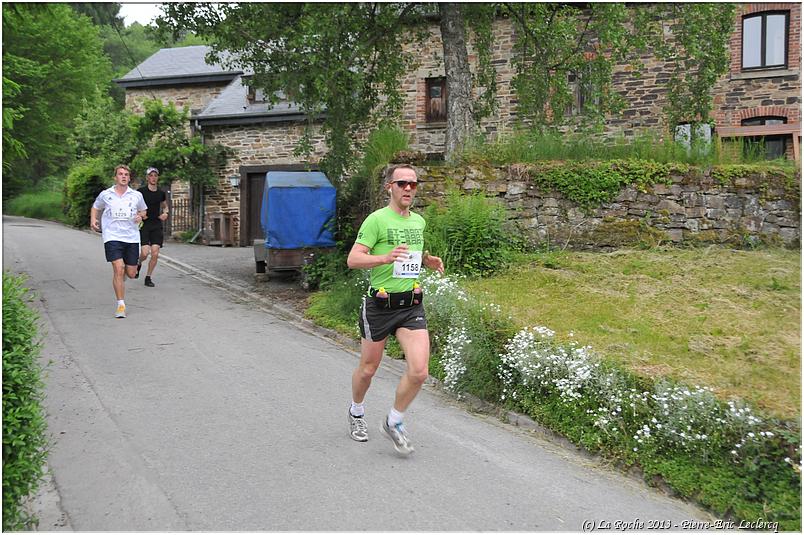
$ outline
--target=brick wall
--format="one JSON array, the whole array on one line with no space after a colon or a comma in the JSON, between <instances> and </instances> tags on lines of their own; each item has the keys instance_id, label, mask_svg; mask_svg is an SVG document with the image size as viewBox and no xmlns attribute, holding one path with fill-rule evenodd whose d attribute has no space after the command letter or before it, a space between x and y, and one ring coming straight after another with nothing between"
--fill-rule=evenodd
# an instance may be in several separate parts
<instances>
[{"instance_id":1,"label":"brick wall","mask_svg":"<svg viewBox=\"0 0 804 535\"><path fill-rule=\"evenodd\" d=\"M650 55L644 55L639 58L644 66L642 77L635 77L630 66L615 67L613 74L613 90L623 95L629 104L623 115L608 117L604 131L608 136L623 135L630 138L647 131L662 131L665 127L663 108L666 104L664 84L668 81L670 71L667 66ZM438 24L431 24L428 38L422 46L418 48L420 60L418 68L402 80L402 92L407 96L402 116L402 124L411 134L411 148L426 153L443 152L445 123L427 123L425 115L425 78L444 76L443 53ZM515 71L511 63L515 34L513 22L506 19L496 20L493 26L494 40L492 55L492 62L497 73L496 112L481 122L480 129L486 135L510 133L514 129L517 118L516 107L517 100L511 84ZM476 65L476 57L469 38L469 57L472 70ZM567 132L574 129L570 123L561 129Z\"/></svg>"},{"instance_id":2,"label":"brick wall","mask_svg":"<svg viewBox=\"0 0 804 535\"><path fill-rule=\"evenodd\" d=\"M718 125L739 126L741 119L769 114L786 116L789 123L800 123L801 100L800 49L801 4L773 3L769 4L741 4L735 17L734 32L729 42L731 57L730 71L719 80L713 89L714 103L712 117ZM667 132L664 109L667 104L666 85L670 75L670 65L659 61L649 53L639 57L643 67L642 76L634 76L632 68L626 65L615 67L613 74L613 89L625 98L628 103L627 108L618 116L609 116L604 127L604 135L631 138L642 133L650 132L660 136ZM744 77L741 68L742 38L742 15L770 10L790 10L788 68L770 77ZM402 88L407 97L403 113L403 125L412 135L412 148L426 153L443 151L445 123L427 124L425 116L425 78L444 76L443 55L437 24L431 24L427 41L419 48L421 60L416 70L403 79ZM492 61L497 71L498 92L496 97L498 110L494 115L481 121L481 130L487 134L511 132L516 118L516 97L511 87L514 70L510 63L514 36L514 27L510 21L504 19L494 22L493 30L495 37ZM470 44L470 63L474 66L477 61ZM568 126L562 129L569 132L574 127Z\"/></svg>"},{"instance_id":3,"label":"brick wall","mask_svg":"<svg viewBox=\"0 0 804 535\"><path fill-rule=\"evenodd\" d=\"M790 125L801 121L801 4L786 3L738 4L733 32L729 44L731 55L731 61L728 74L720 79L714 89L714 106L713 117L717 126L740 126L742 120L751 118L771 115L785 117ZM743 16L767 11L789 11L788 64L786 69L773 69L754 71L742 71ZM787 158L793 159L793 150L792 143L787 143Z\"/></svg>"},{"instance_id":4,"label":"brick wall","mask_svg":"<svg viewBox=\"0 0 804 535\"><path fill-rule=\"evenodd\" d=\"M443 62L443 51L438 24L430 24L429 29L429 36L423 44L414 48L419 58L417 67L401 80L402 93L407 96L402 112L402 126L411 133L411 149L427 153L443 151L446 122L428 124L426 119L425 102L425 84L427 78L443 77L445 73ZM498 20L493 23L492 30L494 36L491 61L497 73L497 90L496 94L497 108L493 115L482 120L480 128L483 133L488 134L511 132L516 117L515 98L511 86L514 70L510 64L511 52L514 41L513 27L509 20ZM468 45L469 60L473 71L478 61L470 39Z\"/></svg>"}]
</instances>

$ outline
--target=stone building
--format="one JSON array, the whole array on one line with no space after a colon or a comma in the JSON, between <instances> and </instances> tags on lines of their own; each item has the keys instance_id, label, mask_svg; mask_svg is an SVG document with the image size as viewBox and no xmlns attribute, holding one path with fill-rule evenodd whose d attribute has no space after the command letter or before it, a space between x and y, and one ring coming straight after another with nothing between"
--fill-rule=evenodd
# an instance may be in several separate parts
<instances>
[{"instance_id":1,"label":"stone building","mask_svg":"<svg viewBox=\"0 0 804 535\"><path fill-rule=\"evenodd\" d=\"M321 136L314 136L311 160L302 162L293 152L304 131L305 117L293 103L287 102L271 107L259 91L250 91L244 81L248 72L226 70L203 61L208 49L203 46L162 49L116 82L126 89L126 107L139 112L145 99L156 99L191 108L191 128L202 135L205 142L220 143L232 149L234 154L219 172L220 184L214 193L193 192L179 182L172 186L173 202L189 200L199 206L203 217L194 224L203 229L206 242L245 246L262 237L259 215L265 173L270 170L313 168L327 150ZM729 72L718 81L713 91L715 133L722 138L762 139L771 156L785 155L798 161L801 114L801 5L797 3L739 4L730 43L731 61ZM446 93L440 36L437 23L432 23L429 39L417 50L419 65L401 81L405 97L401 125L411 134L411 149L430 154L442 152L444 145ZM625 65L614 71L614 89L625 97L629 105L620 116L607 119L606 132L631 137L646 132L667 133L663 111L666 101L667 68L651 55L642 57L646 73L636 79ZM516 118L516 97L510 84L515 72L510 62L514 37L512 23L502 18L493 24L494 41L492 62L497 72L497 111L479 125L486 134L512 132ZM582 113L585 95L576 87L574 105L566 111L569 115Z\"/></svg>"}]
</instances>

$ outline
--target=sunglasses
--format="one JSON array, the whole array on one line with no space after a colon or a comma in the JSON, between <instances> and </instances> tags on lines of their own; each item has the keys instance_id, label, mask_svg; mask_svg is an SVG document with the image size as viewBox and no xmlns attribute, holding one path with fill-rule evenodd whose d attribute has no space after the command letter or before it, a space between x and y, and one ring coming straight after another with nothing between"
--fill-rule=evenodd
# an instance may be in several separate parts
<instances>
[{"instance_id":1,"label":"sunglasses","mask_svg":"<svg viewBox=\"0 0 804 535\"><path fill-rule=\"evenodd\" d=\"M406 189L409 185L411 189L414 190L417 188L418 183L415 181L398 180L393 182L395 184L401 189Z\"/></svg>"}]
</instances>

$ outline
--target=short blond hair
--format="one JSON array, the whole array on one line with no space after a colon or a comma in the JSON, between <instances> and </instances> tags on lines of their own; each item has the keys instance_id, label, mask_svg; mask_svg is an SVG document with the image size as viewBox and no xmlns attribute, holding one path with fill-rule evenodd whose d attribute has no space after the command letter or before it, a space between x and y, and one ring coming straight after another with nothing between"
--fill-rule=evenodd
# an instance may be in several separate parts
<instances>
[{"instance_id":1,"label":"short blond hair","mask_svg":"<svg viewBox=\"0 0 804 535\"><path fill-rule=\"evenodd\" d=\"M126 165L119 165L115 167L114 171L113 176L117 176L116 175L119 169L123 169L127 170L131 175L131 171L130 168Z\"/></svg>"}]
</instances>

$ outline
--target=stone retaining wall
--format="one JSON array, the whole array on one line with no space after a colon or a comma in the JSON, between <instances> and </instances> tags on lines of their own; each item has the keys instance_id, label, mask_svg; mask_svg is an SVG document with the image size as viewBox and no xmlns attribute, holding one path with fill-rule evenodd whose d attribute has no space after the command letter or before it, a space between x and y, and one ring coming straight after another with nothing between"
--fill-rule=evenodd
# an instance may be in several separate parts
<instances>
[{"instance_id":1,"label":"stone retaining wall","mask_svg":"<svg viewBox=\"0 0 804 535\"><path fill-rule=\"evenodd\" d=\"M579 248L607 248L644 243L652 245L663 242L684 243L728 243L742 245L763 242L795 247L800 246L801 218L800 191L800 175L795 176L794 184L782 176L756 174L720 181L712 170L672 176L672 185L658 184L641 191L633 187L624 188L613 201L587 212L558 192L541 190L534 185L531 173L535 172L532 167L519 165L502 168L461 168L429 167L419 168L422 186L418 196L419 210L428 203L442 201L450 184L467 192L480 191L500 199L506 207L510 218L531 242Z\"/></svg>"}]
</instances>

